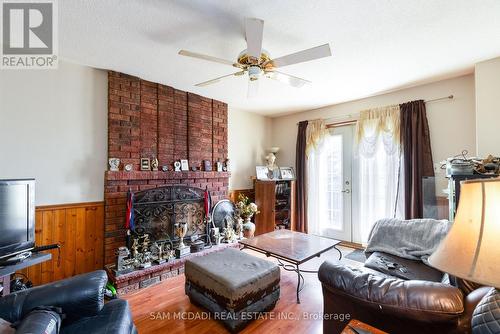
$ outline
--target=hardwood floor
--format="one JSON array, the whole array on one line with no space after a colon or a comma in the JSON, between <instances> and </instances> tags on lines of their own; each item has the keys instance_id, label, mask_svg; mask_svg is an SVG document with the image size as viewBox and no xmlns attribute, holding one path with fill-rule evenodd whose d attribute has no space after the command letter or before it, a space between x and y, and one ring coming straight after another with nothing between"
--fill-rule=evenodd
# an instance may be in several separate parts
<instances>
[{"instance_id":1,"label":"hardwood floor","mask_svg":"<svg viewBox=\"0 0 500 334\"><path fill-rule=\"evenodd\" d=\"M191 304L184 292L185 275L180 275L165 282L145 289L125 297L129 301L136 326L140 334L147 333L229 333L221 323L213 319L202 319L209 316L205 310ZM304 274L306 282L301 294L301 304L296 304L296 289L297 277L295 273L281 270L281 296L274 310L263 317L250 323L241 333L300 333L317 334L322 333L322 322L320 318L323 310L323 302L321 286L316 274ZM329 258L338 259L338 254L337 250L332 250L302 265L300 269L316 270L322 262ZM354 249L341 247L344 256L348 254ZM342 259L347 263L360 266L360 263L347 259ZM248 250L244 250L260 257L265 256Z\"/></svg>"}]
</instances>

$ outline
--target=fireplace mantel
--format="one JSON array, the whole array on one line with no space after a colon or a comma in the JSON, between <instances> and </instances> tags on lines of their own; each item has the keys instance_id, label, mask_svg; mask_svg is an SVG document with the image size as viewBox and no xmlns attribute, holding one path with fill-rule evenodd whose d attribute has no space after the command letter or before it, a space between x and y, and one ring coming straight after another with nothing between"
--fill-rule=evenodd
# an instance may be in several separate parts
<instances>
[{"instance_id":1,"label":"fireplace mantel","mask_svg":"<svg viewBox=\"0 0 500 334\"><path fill-rule=\"evenodd\" d=\"M203 171L184 171L180 172L170 171L165 172L161 171L133 171L129 172L125 171L107 171L105 175L105 179L109 181L114 180L174 180L197 179L207 179L230 178L230 172L221 172L211 171L207 172Z\"/></svg>"}]
</instances>

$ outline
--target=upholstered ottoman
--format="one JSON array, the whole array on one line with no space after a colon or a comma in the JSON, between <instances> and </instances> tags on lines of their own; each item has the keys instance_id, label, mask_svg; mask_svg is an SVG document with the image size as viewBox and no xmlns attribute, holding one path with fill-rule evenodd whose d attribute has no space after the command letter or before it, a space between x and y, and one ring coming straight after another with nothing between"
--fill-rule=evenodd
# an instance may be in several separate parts
<instances>
[{"instance_id":1,"label":"upholstered ottoman","mask_svg":"<svg viewBox=\"0 0 500 334\"><path fill-rule=\"evenodd\" d=\"M185 264L185 272L186 280L185 291L191 302L201 306L212 312L213 318L221 321L233 332L241 330L244 326L261 312L272 310L280 296L280 268L272 262L258 258L236 249L229 248L222 251L212 253L187 260Z\"/></svg>"}]
</instances>

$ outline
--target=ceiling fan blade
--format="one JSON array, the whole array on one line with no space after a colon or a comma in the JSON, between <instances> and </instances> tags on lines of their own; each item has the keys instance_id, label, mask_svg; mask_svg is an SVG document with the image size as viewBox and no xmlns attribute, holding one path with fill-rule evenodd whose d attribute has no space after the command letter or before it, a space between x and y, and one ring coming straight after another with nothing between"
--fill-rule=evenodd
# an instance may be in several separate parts
<instances>
[{"instance_id":1,"label":"ceiling fan blade","mask_svg":"<svg viewBox=\"0 0 500 334\"><path fill-rule=\"evenodd\" d=\"M211 56L193 52L185 50L180 50L177 54L181 55L204 60L218 63L232 66L236 67L240 67L240 64L227 60Z\"/></svg>"},{"instance_id":2,"label":"ceiling fan blade","mask_svg":"<svg viewBox=\"0 0 500 334\"><path fill-rule=\"evenodd\" d=\"M260 58L262 50L263 33L263 29L264 21L260 19L252 18L246 18L245 24L245 28L247 45L247 52L249 56L254 58L258 62Z\"/></svg>"},{"instance_id":3,"label":"ceiling fan blade","mask_svg":"<svg viewBox=\"0 0 500 334\"><path fill-rule=\"evenodd\" d=\"M247 94L247 98L252 98L257 96L258 94L258 89L259 85L258 81L260 80L248 80L248 87Z\"/></svg>"},{"instance_id":4,"label":"ceiling fan blade","mask_svg":"<svg viewBox=\"0 0 500 334\"><path fill-rule=\"evenodd\" d=\"M277 71L268 71L270 72L266 72L266 76L269 78L276 80L289 85L293 87L299 88L307 84L312 82L298 77Z\"/></svg>"},{"instance_id":5,"label":"ceiling fan blade","mask_svg":"<svg viewBox=\"0 0 500 334\"><path fill-rule=\"evenodd\" d=\"M331 56L331 52L329 44L326 44L308 49L291 54L268 61L263 66L270 64L272 67L276 68L313 60L325 57Z\"/></svg>"},{"instance_id":6,"label":"ceiling fan blade","mask_svg":"<svg viewBox=\"0 0 500 334\"><path fill-rule=\"evenodd\" d=\"M232 76L238 76L244 74L244 71L238 71L240 72L233 73L226 75L213 79L203 82L197 84L194 86L202 87L207 86L209 85L217 82L224 78Z\"/></svg>"}]
</instances>

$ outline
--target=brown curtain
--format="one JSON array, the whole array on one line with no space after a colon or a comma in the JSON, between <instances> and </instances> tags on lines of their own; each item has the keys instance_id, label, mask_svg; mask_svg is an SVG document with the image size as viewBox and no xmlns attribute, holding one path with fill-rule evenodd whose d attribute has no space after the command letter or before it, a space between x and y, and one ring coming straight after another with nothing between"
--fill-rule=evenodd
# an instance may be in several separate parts
<instances>
[{"instance_id":1,"label":"brown curtain","mask_svg":"<svg viewBox=\"0 0 500 334\"><path fill-rule=\"evenodd\" d=\"M426 112L425 104L423 100L418 100L405 103L400 105L401 115L401 140L403 152L403 172L405 211L405 219L423 218L423 192L422 187L423 177L428 176L434 176L433 162L432 155L428 122Z\"/></svg>"},{"instance_id":2,"label":"brown curtain","mask_svg":"<svg viewBox=\"0 0 500 334\"><path fill-rule=\"evenodd\" d=\"M297 211L296 228L297 231L307 233L307 201L306 178L307 177L306 170L306 132L308 121L301 121L298 126L298 130L296 146L296 213Z\"/></svg>"}]
</instances>

